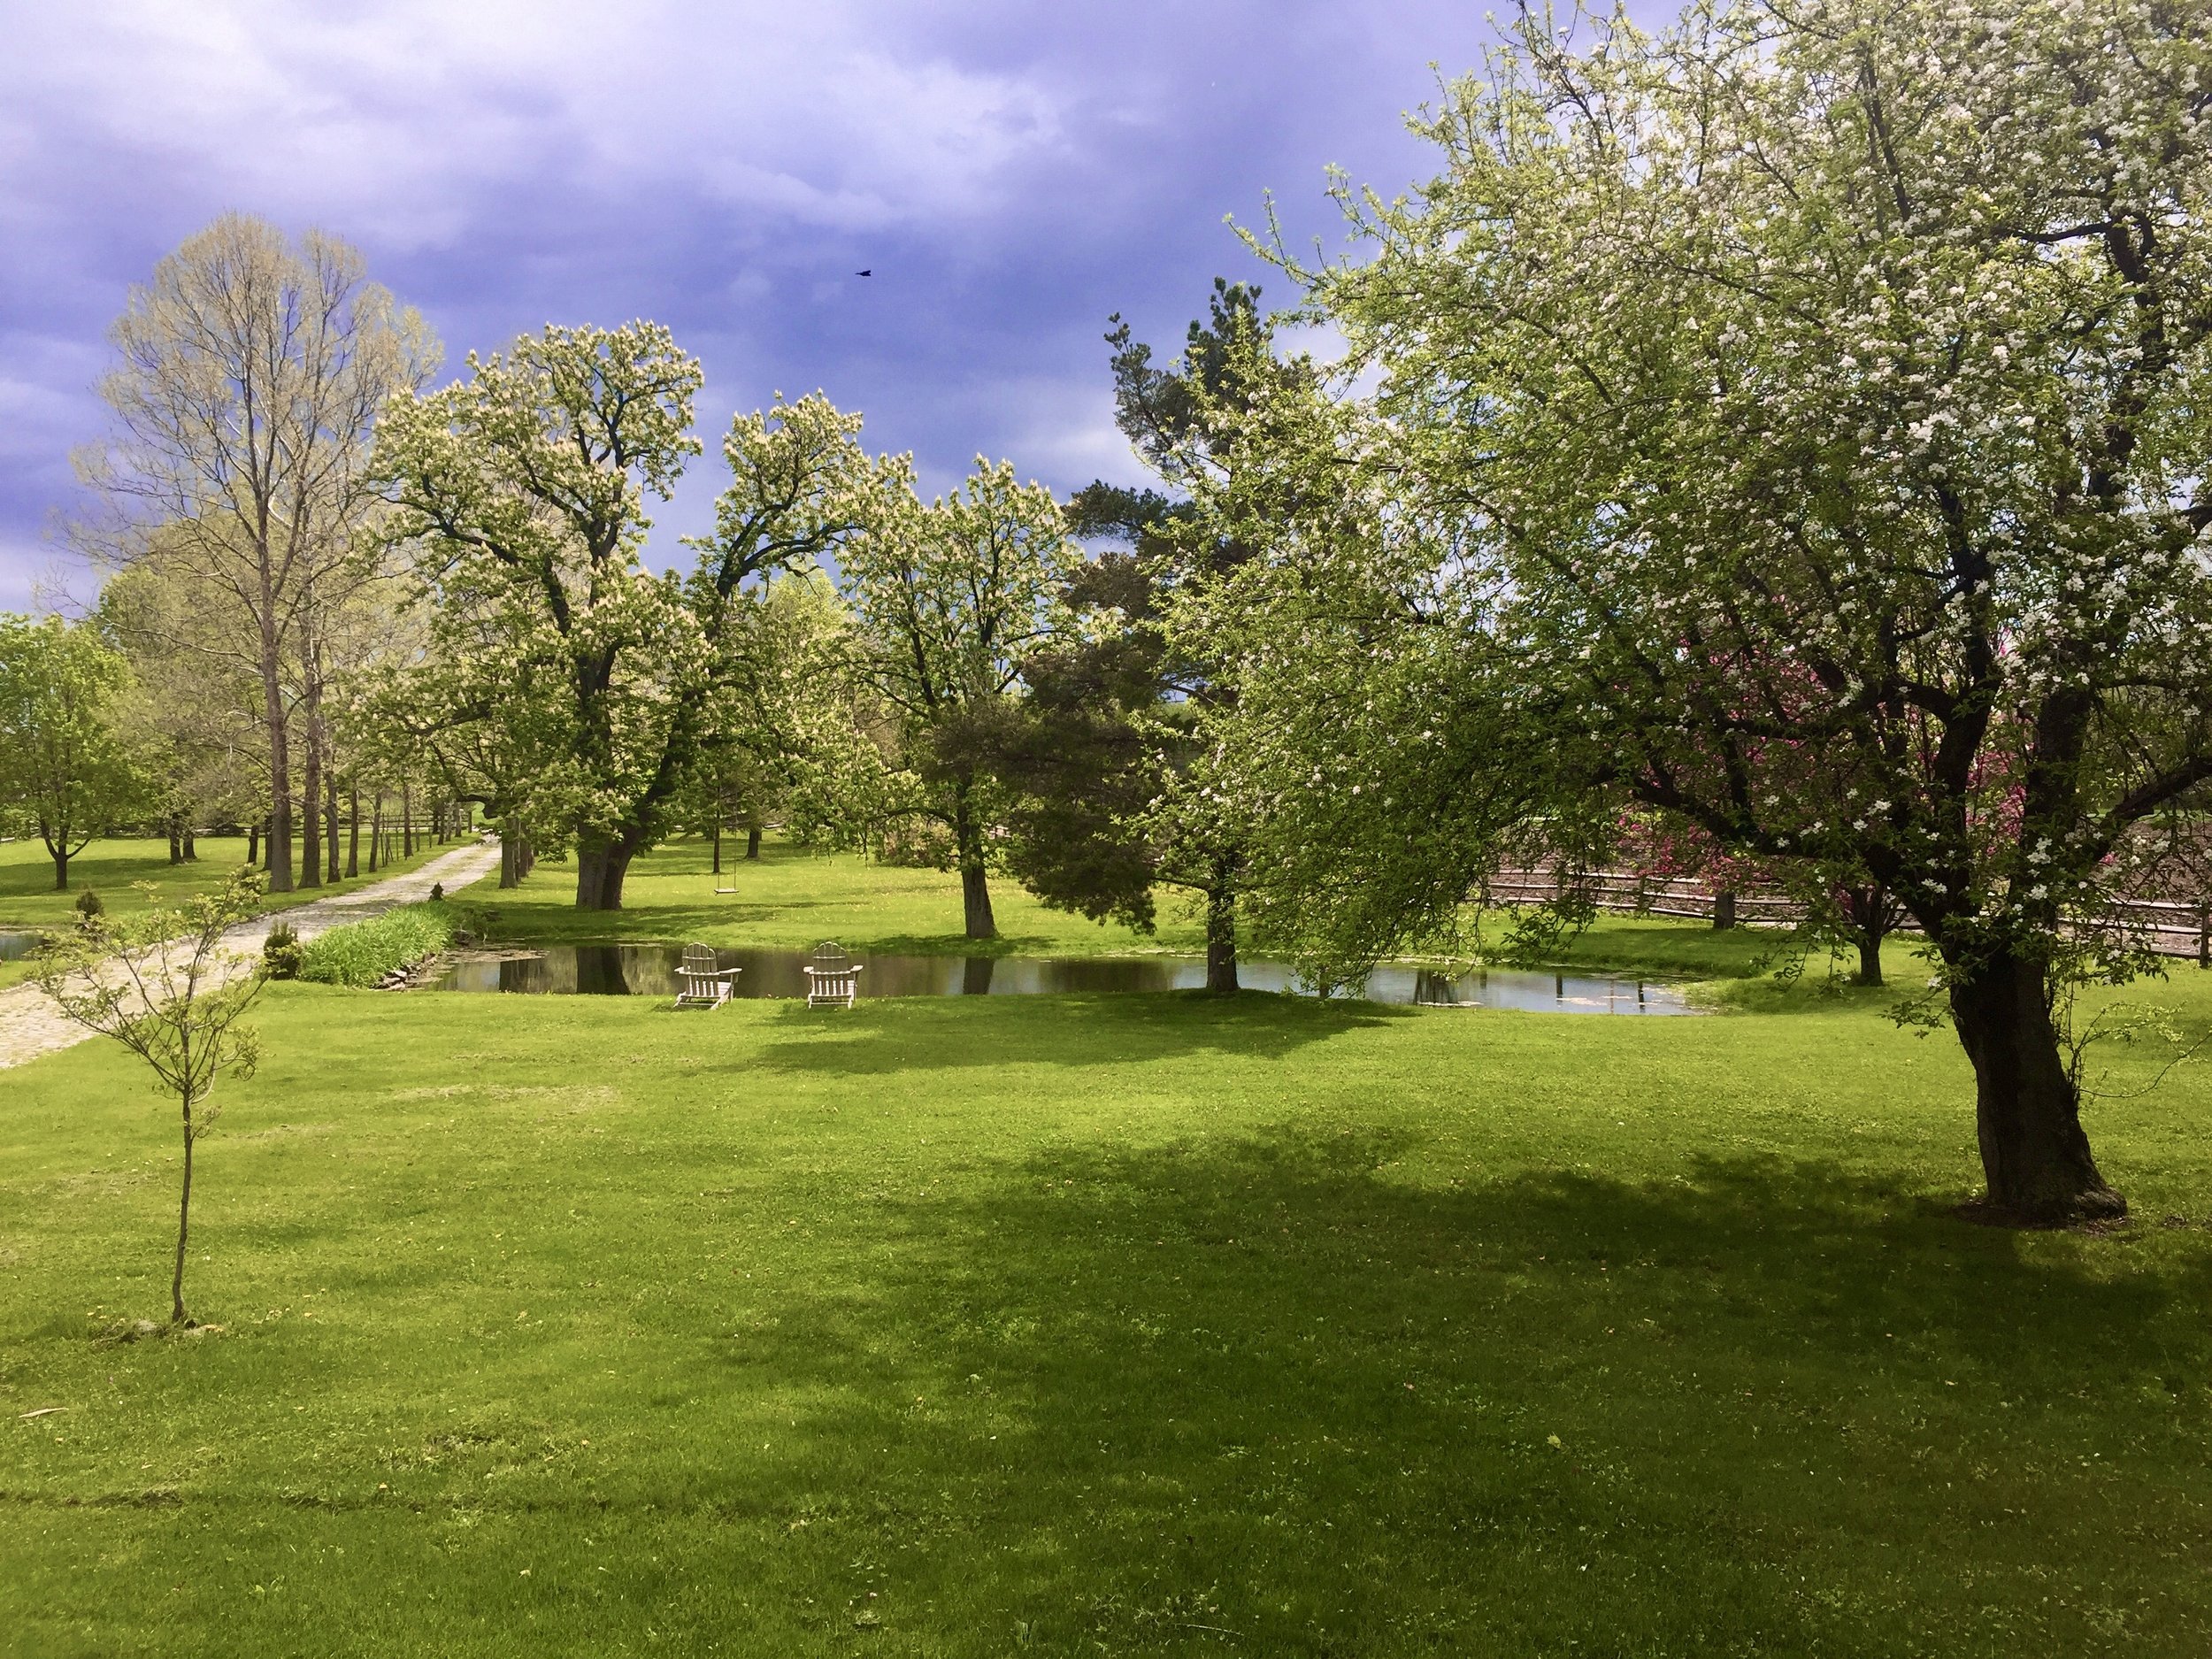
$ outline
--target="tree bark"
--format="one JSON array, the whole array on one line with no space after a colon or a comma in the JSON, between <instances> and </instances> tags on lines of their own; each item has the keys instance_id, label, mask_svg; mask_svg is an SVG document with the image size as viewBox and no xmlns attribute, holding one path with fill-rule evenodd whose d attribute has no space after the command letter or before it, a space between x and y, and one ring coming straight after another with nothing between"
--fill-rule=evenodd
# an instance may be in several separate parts
<instances>
[{"instance_id":1,"label":"tree bark","mask_svg":"<svg viewBox=\"0 0 2212 1659\"><path fill-rule=\"evenodd\" d=\"M173 866L183 863L182 833L180 813L173 811L169 816L167 826L169 850L169 863Z\"/></svg>"},{"instance_id":2,"label":"tree bark","mask_svg":"<svg viewBox=\"0 0 2212 1659\"><path fill-rule=\"evenodd\" d=\"M345 874L349 879L359 875L360 827L359 797L357 781L349 787L348 807L348 847Z\"/></svg>"},{"instance_id":3,"label":"tree bark","mask_svg":"<svg viewBox=\"0 0 2212 1659\"><path fill-rule=\"evenodd\" d=\"M749 826L747 846L745 859L755 861L760 859L763 833L758 826Z\"/></svg>"},{"instance_id":4,"label":"tree bark","mask_svg":"<svg viewBox=\"0 0 2212 1659\"><path fill-rule=\"evenodd\" d=\"M371 829L369 841L370 848L369 868L371 873L376 872L380 864L384 830L383 820L383 793L380 787L375 791L373 802Z\"/></svg>"},{"instance_id":5,"label":"tree bark","mask_svg":"<svg viewBox=\"0 0 2212 1659\"><path fill-rule=\"evenodd\" d=\"M1233 995L1239 991L1234 889L1225 885L1208 888L1206 929L1207 973L1206 990L1209 995Z\"/></svg>"},{"instance_id":6,"label":"tree bark","mask_svg":"<svg viewBox=\"0 0 2212 1659\"><path fill-rule=\"evenodd\" d=\"M501 889L510 889L519 886L520 875L521 838L518 818L511 813L503 822L501 835L501 862L498 886Z\"/></svg>"},{"instance_id":7,"label":"tree bark","mask_svg":"<svg viewBox=\"0 0 2212 1659\"><path fill-rule=\"evenodd\" d=\"M325 801L326 833L327 880L334 885L342 879L341 867L340 829L341 816L337 779L334 770L326 768L325 774Z\"/></svg>"},{"instance_id":8,"label":"tree bark","mask_svg":"<svg viewBox=\"0 0 2212 1659\"><path fill-rule=\"evenodd\" d=\"M188 818L184 823L182 836L183 856L186 862L196 862L196 854L194 828Z\"/></svg>"},{"instance_id":9,"label":"tree bark","mask_svg":"<svg viewBox=\"0 0 2212 1659\"><path fill-rule=\"evenodd\" d=\"M257 822L249 826L249 842L247 865L255 866L260 863L260 827Z\"/></svg>"},{"instance_id":10,"label":"tree bark","mask_svg":"<svg viewBox=\"0 0 2212 1659\"><path fill-rule=\"evenodd\" d=\"M71 856L65 843L58 849L50 845L49 851L54 864L56 877L56 890L61 892L68 891L68 867Z\"/></svg>"},{"instance_id":11,"label":"tree bark","mask_svg":"<svg viewBox=\"0 0 2212 1659\"><path fill-rule=\"evenodd\" d=\"M1715 895L1712 926L1717 930L1729 930L1736 926L1736 913L1737 895L1732 891L1722 891Z\"/></svg>"},{"instance_id":12,"label":"tree bark","mask_svg":"<svg viewBox=\"0 0 2212 1659\"><path fill-rule=\"evenodd\" d=\"M314 664L311 618L303 618L302 629L309 634L308 664L303 695L304 756L301 799L301 858L297 881L301 887L318 887L323 885L322 832L324 738L319 710L320 687L319 672Z\"/></svg>"},{"instance_id":13,"label":"tree bark","mask_svg":"<svg viewBox=\"0 0 2212 1659\"><path fill-rule=\"evenodd\" d=\"M402 856L411 857L415 850L414 839L414 824L411 807L411 786L403 779L401 792L401 826Z\"/></svg>"},{"instance_id":14,"label":"tree bark","mask_svg":"<svg viewBox=\"0 0 2212 1659\"><path fill-rule=\"evenodd\" d=\"M996 938L995 918L987 884L987 868L981 826L976 820L970 807L968 785L956 785L953 823L958 866L962 879L965 937L972 939Z\"/></svg>"},{"instance_id":15,"label":"tree bark","mask_svg":"<svg viewBox=\"0 0 2212 1659\"><path fill-rule=\"evenodd\" d=\"M288 723L281 682L281 649L274 619L275 605L267 577L265 557L260 624L264 718L270 747L270 802L267 842L268 891L281 894L294 890L292 834L292 787Z\"/></svg>"},{"instance_id":16,"label":"tree bark","mask_svg":"<svg viewBox=\"0 0 2212 1659\"><path fill-rule=\"evenodd\" d=\"M1880 883L1845 888L1843 896L1846 918L1855 931L1860 962L1856 983L1878 987L1884 983L1880 957L1881 948L1893 917L1891 895Z\"/></svg>"},{"instance_id":17,"label":"tree bark","mask_svg":"<svg viewBox=\"0 0 2212 1659\"><path fill-rule=\"evenodd\" d=\"M577 849L578 879L576 909L608 911L621 910L624 880L636 849L631 839L590 838L580 838Z\"/></svg>"},{"instance_id":18,"label":"tree bark","mask_svg":"<svg viewBox=\"0 0 2212 1659\"><path fill-rule=\"evenodd\" d=\"M2104 1182L2080 1125L2078 1092L2062 1053L2047 997L2046 964L2002 950L1955 969L1949 998L1955 1026L1976 1074L1978 1136L1991 1208L2008 1217L2039 1225L2124 1217L2126 1201Z\"/></svg>"}]
</instances>

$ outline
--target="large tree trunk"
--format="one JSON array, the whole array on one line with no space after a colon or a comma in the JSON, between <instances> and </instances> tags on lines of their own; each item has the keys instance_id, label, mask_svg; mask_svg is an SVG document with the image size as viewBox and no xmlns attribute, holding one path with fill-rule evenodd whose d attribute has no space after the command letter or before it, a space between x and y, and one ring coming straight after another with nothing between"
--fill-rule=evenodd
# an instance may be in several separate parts
<instances>
[{"instance_id":1,"label":"large tree trunk","mask_svg":"<svg viewBox=\"0 0 2212 1659\"><path fill-rule=\"evenodd\" d=\"M757 861L760 858L763 832L757 825L748 828L747 849L745 855L746 859Z\"/></svg>"},{"instance_id":2,"label":"large tree trunk","mask_svg":"<svg viewBox=\"0 0 2212 1659\"><path fill-rule=\"evenodd\" d=\"M621 910L624 881L635 852L628 839L580 838L577 849L578 877L576 909L610 911Z\"/></svg>"},{"instance_id":3,"label":"large tree trunk","mask_svg":"<svg viewBox=\"0 0 2212 1659\"><path fill-rule=\"evenodd\" d=\"M1886 888L1878 884L1846 888L1844 895L1845 916L1855 931L1860 964L1855 981L1862 985L1878 987L1884 983L1880 953L1892 916L1892 901Z\"/></svg>"},{"instance_id":4,"label":"large tree trunk","mask_svg":"<svg viewBox=\"0 0 2212 1659\"><path fill-rule=\"evenodd\" d=\"M169 816L167 826L169 862L173 866L180 864L183 862L181 817L180 812L173 811Z\"/></svg>"},{"instance_id":5,"label":"large tree trunk","mask_svg":"<svg viewBox=\"0 0 2212 1659\"><path fill-rule=\"evenodd\" d=\"M185 821L182 832L183 856L186 862L196 862L196 852L195 841L195 831L191 822L188 818Z\"/></svg>"},{"instance_id":6,"label":"large tree trunk","mask_svg":"<svg viewBox=\"0 0 2212 1659\"><path fill-rule=\"evenodd\" d=\"M68 874L70 855L65 842L58 848L50 843L49 850L54 864L56 879L56 891L67 892L69 884Z\"/></svg>"},{"instance_id":7,"label":"large tree trunk","mask_svg":"<svg viewBox=\"0 0 2212 1659\"><path fill-rule=\"evenodd\" d=\"M518 887L521 878L521 835L518 818L511 813L503 819L501 833L501 864L498 886L502 890Z\"/></svg>"},{"instance_id":8,"label":"large tree trunk","mask_svg":"<svg viewBox=\"0 0 2212 1659\"><path fill-rule=\"evenodd\" d=\"M2039 1225L2124 1216L2126 1202L2103 1181L2079 1121L2079 1096L2061 1050L2047 995L2045 964L2002 952L1955 971L1950 1000L1955 1027L1976 1072L1978 1135L1991 1207L2008 1217Z\"/></svg>"},{"instance_id":9,"label":"large tree trunk","mask_svg":"<svg viewBox=\"0 0 2212 1659\"><path fill-rule=\"evenodd\" d=\"M965 936L974 940L996 938L995 918L987 884L987 868L981 828L970 810L967 786L957 787L955 795L954 825L957 862L962 879Z\"/></svg>"},{"instance_id":10,"label":"large tree trunk","mask_svg":"<svg viewBox=\"0 0 2212 1659\"><path fill-rule=\"evenodd\" d=\"M1233 995L1240 989L1237 964L1237 945L1233 889L1225 884L1207 889L1206 946L1207 951L1207 993L1210 995Z\"/></svg>"}]
</instances>

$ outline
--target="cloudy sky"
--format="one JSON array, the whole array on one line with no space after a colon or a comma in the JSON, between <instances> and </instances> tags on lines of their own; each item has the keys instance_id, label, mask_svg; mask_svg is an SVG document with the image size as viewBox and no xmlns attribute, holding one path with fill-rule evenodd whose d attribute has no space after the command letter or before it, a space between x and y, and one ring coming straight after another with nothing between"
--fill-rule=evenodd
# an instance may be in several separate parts
<instances>
[{"instance_id":1,"label":"cloudy sky","mask_svg":"<svg viewBox=\"0 0 2212 1659\"><path fill-rule=\"evenodd\" d=\"M74 501L69 451L101 432L104 329L160 256L227 208L340 234L365 250L373 274L426 316L452 365L548 322L664 321L708 368L699 413L710 451L657 520L656 549L711 519L714 434L735 409L816 388L865 413L871 448L913 450L933 487L953 482L980 450L1061 488L1137 472L1112 425L1101 335L1113 311L1171 348L1216 275L1263 275L1223 220L1258 221L1271 189L1296 236L1339 238L1322 188L1329 164L1394 190L1431 170L1401 118L1478 57L1489 31L1479 0L966 0L575 4L569 0L0 0L0 608L23 608L42 583L88 591L55 535Z\"/></svg>"}]
</instances>

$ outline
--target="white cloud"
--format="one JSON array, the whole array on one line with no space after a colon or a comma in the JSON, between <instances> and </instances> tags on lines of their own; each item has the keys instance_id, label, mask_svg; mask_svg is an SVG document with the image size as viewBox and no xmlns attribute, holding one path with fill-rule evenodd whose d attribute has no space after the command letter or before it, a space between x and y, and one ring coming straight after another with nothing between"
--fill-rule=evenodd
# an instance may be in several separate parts
<instances>
[{"instance_id":1,"label":"white cloud","mask_svg":"<svg viewBox=\"0 0 2212 1659\"><path fill-rule=\"evenodd\" d=\"M541 4L396 0L385 4L311 9L269 0L99 0L19 10L0 73L0 150L20 166L58 139L87 133L165 159L238 203L404 247L457 234L474 197L503 178L551 175L596 196L687 180L703 198L810 224L865 227L988 210L1019 166L1064 143L1062 112L1041 85L905 47L896 7Z\"/></svg>"}]
</instances>

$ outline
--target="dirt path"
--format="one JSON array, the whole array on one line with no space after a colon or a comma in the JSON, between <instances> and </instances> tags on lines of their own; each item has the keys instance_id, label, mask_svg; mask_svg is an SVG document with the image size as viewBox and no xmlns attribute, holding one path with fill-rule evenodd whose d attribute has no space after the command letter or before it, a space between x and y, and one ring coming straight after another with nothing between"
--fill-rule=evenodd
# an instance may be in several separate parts
<instances>
[{"instance_id":1,"label":"dirt path","mask_svg":"<svg viewBox=\"0 0 2212 1659\"><path fill-rule=\"evenodd\" d=\"M257 955L272 926L280 919L290 922L303 939L311 939L332 927L371 918L399 904L427 900L433 884L441 884L449 894L496 871L500 850L495 843L465 845L433 859L413 871L348 892L269 913L227 932L225 940L232 949L248 956ZM0 992L0 1068L12 1066L85 1040L91 1033L65 1018L35 984L25 984Z\"/></svg>"}]
</instances>

